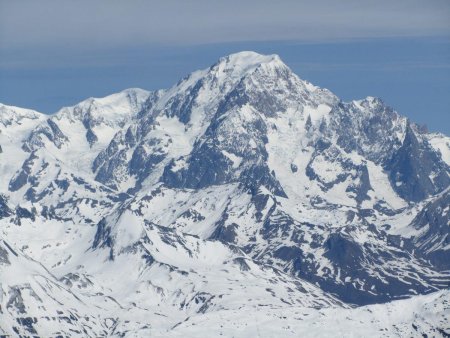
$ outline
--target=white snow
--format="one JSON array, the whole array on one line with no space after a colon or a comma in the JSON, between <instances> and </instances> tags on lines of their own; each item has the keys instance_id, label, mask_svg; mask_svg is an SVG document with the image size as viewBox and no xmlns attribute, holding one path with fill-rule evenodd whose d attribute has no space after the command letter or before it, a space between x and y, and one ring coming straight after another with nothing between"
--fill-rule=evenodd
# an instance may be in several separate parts
<instances>
[{"instance_id":1,"label":"white snow","mask_svg":"<svg viewBox=\"0 0 450 338\"><path fill-rule=\"evenodd\" d=\"M224 150L222 150L222 152L233 164L233 168L238 168L243 159L241 159L243 158L232 153L228 152Z\"/></svg>"},{"instance_id":2,"label":"white snow","mask_svg":"<svg viewBox=\"0 0 450 338\"><path fill-rule=\"evenodd\" d=\"M433 134L428 134L428 141L434 149L440 153L442 157L442 158L450 167L450 137L448 137L442 134L438 133L431 133Z\"/></svg>"},{"instance_id":3,"label":"white snow","mask_svg":"<svg viewBox=\"0 0 450 338\"><path fill-rule=\"evenodd\" d=\"M14 214L0 219L0 334L27 336L31 333L17 323L20 318L37 318L33 326L39 336L118 336L135 337L158 336L314 337L321 336L415 336L436 334L435 328L447 330L450 313L448 289L420 296L412 284L417 283L430 290L437 289L432 281L447 282L448 273L436 271L410 254L375 265L368 261L360 263L369 275L386 284L391 277L409 284L411 298L383 304L358 307L349 306L293 273L293 262L275 257L274 252L281 247L298 247L316 269L317 276L339 284L367 290L368 294L377 295L376 287L362 277L349 275L345 267L336 265L326 255L325 242L329 235L338 232L346 236L363 250L370 248L393 250L377 232L367 229L369 225L401 237L400 254L408 239L428 230L411 227L412 221L429 200L411 205L397 195L382 167L356 151L348 152L339 147L334 134L325 135L318 128L322 121L330 122L333 117L332 107L338 100L333 94L296 77L276 55L265 56L252 52L241 52L221 59L210 68L193 73L168 90L152 93L139 89L131 89L102 98L90 98L72 107L65 107L52 116L28 110L0 104L0 193L13 213L19 207L32 211L35 218L18 217ZM210 141L230 162L233 181L197 189L179 189L165 186L160 178L165 168L173 159L173 173L189 169L191 150ZM247 152L266 164L288 197L275 196L263 183L253 194L236 180L248 166ZM238 105L217 116L223 98L239 85L258 96L270 91L281 102L280 111L265 111L250 104ZM147 156L158 154L164 157L140 183L139 190L131 196L124 192L138 186L138 176L130 176L127 165L139 143ZM105 168L113 171L115 155L124 157L115 174L116 192L96 180L91 164L112 144L117 144L116 152L107 159ZM365 166L368 172L371 187L367 199L359 203L350 188L360 182L358 168ZM449 138L438 133L425 136L446 162L450 161ZM187 124L172 114L172 103L193 99ZM65 137L60 147L52 142L43 131L51 118ZM33 154L37 156L27 168L21 168L30 155L22 146L32 133L41 142ZM378 99L370 97L353 103L359 119L364 119ZM24 174L23 187L13 192L8 189L11 178ZM393 133L400 141L403 136L403 119L399 119ZM206 132L213 122L217 123L216 138L207 138ZM435 249L450 250L439 238L432 238ZM153 93L156 98L149 110L138 114ZM86 134L90 127L99 140L89 144ZM330 143L319 153L315 147L320 140ZM138 135L143 123L152 123L146 132ZM127 143L126 134L128 130L137 141ZM376 202L392 213L374 210ZM309 115L313 126L307 131L305 125ZM273 78L279 71L289 78ZM214 238L226 237L231 243L224 243ZM383 151L363 144L365 150ZM307 170L314 170L315 178L308 177ZM362 209L369 209L374 212L365 216ZM252 129L257 121L262 127ZM194 86L199 90L191 97ZM258 135L266 128L267 135Z\"/></svg>"}]
</instances>

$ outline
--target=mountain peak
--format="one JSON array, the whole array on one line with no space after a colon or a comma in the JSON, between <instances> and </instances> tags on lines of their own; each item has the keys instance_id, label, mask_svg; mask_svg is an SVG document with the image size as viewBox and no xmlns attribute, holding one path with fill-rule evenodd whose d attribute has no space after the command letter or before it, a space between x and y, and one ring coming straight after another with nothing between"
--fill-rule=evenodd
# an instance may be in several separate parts
<instances>
[{"instance_id":1,"label":"mountain peak","mask_svg":"<svg viewBox=\"0 0 450 338\"><path fill-rule=\"evenodd\" d=\"M108 123L118 122L119 124L135 115L140 110L142 105L148 97L151 92L137 88L129 88L117 93L116 93L100 98L91 97L80 102L73 106L64 107L53 115L58 119L68 118L72 120L90 118L105 120Z\"/></svg>"},{"instance_id":2,"label":"mountain peak","mask_svg":"<svg viewBox=\"0 0 450 338\"><path fill-rule=\"evenodd\" d=\"M114 106L114 107L123 105L128 103L128 101L138 98L141 100L145 100L149 96L150 92L139 88L129 88L119 92L108 95L104 97L91 97L84 100L76 104L76 105L64 107L57 112L56 115L61 111L72 110L76 108L86 109L92 106L93 104L101 107Z\"/></svg>"},{"instance_id":3,"label":"mountain peak","mask_svg":"<svg viewBox=\"0 0 450 338\"><path fill-rule=\"evenodd\" d=\"M10 335L83 336L118 335L147 336L196 335L194 331L182 331L209 318L223 335L251 335L260 326L245 326L249 314L258 311L258 322L267 322L275 328L290 325L291 330L260 332L264 335L286 336L311 331L311 324L323 313L330 315L316 327L334 327L336 313L343 313L340 319L367 314L361 326L374 328L362 335L373 336L385 329L406 337L447 327L445 305L450 299L450 291L443 290L434 297L446 296L426 309L419 295L447 288L450 257L448 193L450 182L448 165L440 159L450 153L450 139L417 131L416 126L374 97L345 103L332 93L298 78L277 56L244 51L226 56L207 69L196 71L168 89L152 92L130 89L102 98L91 98L51 116L43 115L35 120L23 118L3 126L2 119L21 115L0 104L0 313L0 331ZM409 305L421 312L410 312L387 328L382 314ZM425 328L417 326L425 313L427 320L437 318ZM302 329L294 328L285 313L293 314ZM397 303L357 309L353 307L392 301ZM222 329L222 322L235 326L236 333ZM373 313L381 313L375 326ZM399 302L397 298L416 297Z\"/></svg>"},{"instance_id":4,"label":"mountain peak","mask_svg":"<svg viewBox=\"0 0 450 338\"><path fill-rule=\"evenodd\" d=\"M7 105L0 103L0 124L3 124L4 126L20 123L24 119L32 120L36 120L43 119L45 115L34 110L22 108L14 106Z\"/></svg>"},{"instance_id":5,"label":"mountain peak","mask_svg":"<svg viewBox=\"0 0 450 338\"><path fill-rule=\"evenodd\" d=\"M275 62L282 63L280 57L276 54L266 55L257 53L253 51L240 51L242 52L233 53L219 59L219 63L224 62L233 65L237 66L239 65L244 67L247 66L256 66L265 63Z\"/></svg>"},{"instance_id":6,"label":"mountain peak","mask_svg":"<svg viewBox=\"0 0 450 338\"><path fill-rule=\"evenodd\" d=\"M245 74L249 74L259 67L263 66L277 68L288 68L282 61L279 56L275 54L269 55L264 55L251 51L243 51L220 58L218 62L211 67L211 70L216 70L218 76L222 75L231 78L241 77Z\"/></svg>"}]
</instances>

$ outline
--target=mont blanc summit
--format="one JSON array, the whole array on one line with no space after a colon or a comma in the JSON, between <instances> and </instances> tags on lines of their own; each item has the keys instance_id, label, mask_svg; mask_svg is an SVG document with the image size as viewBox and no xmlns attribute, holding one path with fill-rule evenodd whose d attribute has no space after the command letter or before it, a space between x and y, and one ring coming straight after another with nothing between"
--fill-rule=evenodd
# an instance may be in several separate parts
<instances>
[{"instance_id":1,"label":"mont blanc summit","mask_svg":"<svg viewBox=\"0 0 450 338\"><path fill-rule=\"evenodd\" d=\"M331 336L347 333L363 336L450 336L450 138L440 133L430 133L394 110L379 98L370 97L345 103L331 92L301 79L276 55L241 52L221 58L209 68L193 72L168 89L153 91L130 89L102 98L91 98L51 115L0 104L0 334L43 337L56 336L90 337L205 336Z\"/></svg>"}]
</instances>

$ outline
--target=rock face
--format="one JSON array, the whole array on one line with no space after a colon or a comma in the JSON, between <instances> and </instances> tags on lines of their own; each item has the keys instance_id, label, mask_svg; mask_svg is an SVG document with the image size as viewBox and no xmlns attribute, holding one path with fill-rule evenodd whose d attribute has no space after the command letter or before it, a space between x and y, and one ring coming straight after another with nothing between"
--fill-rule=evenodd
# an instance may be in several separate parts
<instances>
[{"instance_id":1,"label":"rock face","mask_svg":"<svg viewBox=\"0 0 450 338\"><path fill-rule=\"evenodd\" d=\"M427 141L421 141L415 134L410 125L408 125L402 145L392 157L386 166L390 173L390 180L397 193L406 200L418 202L431 195L441 192L443 187L448 187L450 183L448 172L448 166L442 162L441 157L430 146Z\"/></svg>"},{"instance_id":2,"label":"rock face","mask_svg":"<svg viewBox=\"0 0 450 338\"><path fill-rule=\"evenodd\" d=\"M414 237L413 241L423 258L431 261L436 266L447 271L450 267L448 250L450 243L450 238L448 230L450 225L449 221L450 217L450 193L447 189L445 192L426 204L411 223L418 232L418 235Z\"/></svg>"},{"instance_id":3,"label":"rock face","mask_svg":"<svg viewBox=\"0 0 450 338\"><path fill-rule=\"evenodd\" d=\"M288 307L324 313L324 325L351 304L364 307L346 310L366 321L369 336L378 334L379 327L363 315L377 308L367 304L386 303L385 309L396 309L398 298L412 298L402 302L422 302L435 316L448 315L448 292L450 263L449 173L450 139L442 134L428 134L375 97L345 103L331 93L297 77L276 55L266 56L243 51L220 59L208 69L194 72L169 89L150 92L134 88L100 99L92 98L50 116L23 109L0 105L0 222L4 245L0 247L0 313L0 332L25 335L124 336L168 335L188 332L187 323L222 315L227 318L264 308L264 316L281 316ZM391 326L398 334L413 335L433 329L434 335L447 334L441 321L421 314L419 323L400 318ZM291 317L289 326L299 324ZM282 336L282 327L273 335Z\"/></svg>"}]
</instances>

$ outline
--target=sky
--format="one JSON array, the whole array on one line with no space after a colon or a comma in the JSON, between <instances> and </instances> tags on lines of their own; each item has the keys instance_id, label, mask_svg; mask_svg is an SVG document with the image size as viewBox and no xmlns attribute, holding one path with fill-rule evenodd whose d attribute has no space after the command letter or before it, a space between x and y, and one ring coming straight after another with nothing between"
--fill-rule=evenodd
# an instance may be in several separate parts
<instances>
[{"instance_id":1,"label":"sky","mask_svg":"<svg viewBox=\"0 0 450 338\"><path fill-rule=\"evenodd\" d=\"M208 67L220 57L240 50L252 50L266 54L278 54L287 65L302 78L330 90L346 101L372 96L381 97L386 103L415 122L428 125L429 130L450 133L450 0L357 0L276 1L256 0L186 0L182 1L120 0L15 0L0 0L0 102L34 109L46 113L53 113L63 106L72 105L88 97L100 97L131 87L138 87L150 90L170 87L182 77L197 69Z\"/></svg>"}]
</instances>

